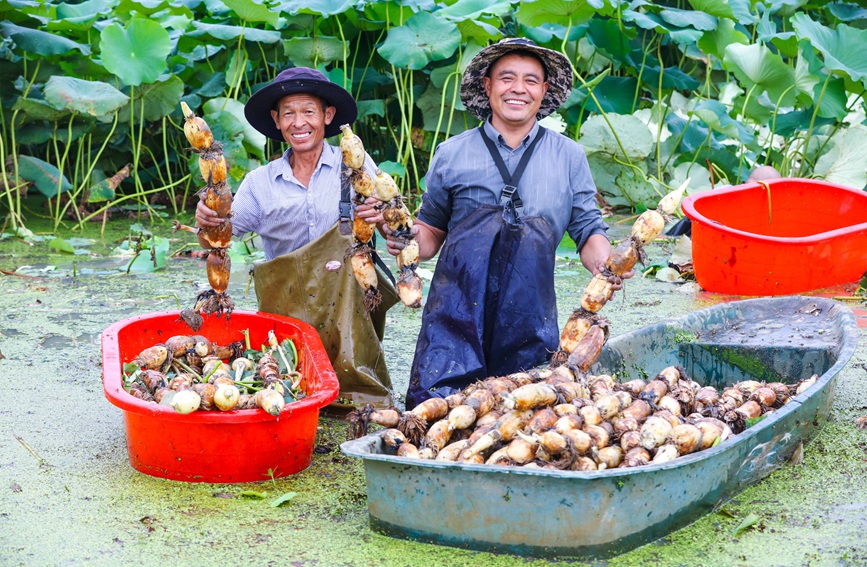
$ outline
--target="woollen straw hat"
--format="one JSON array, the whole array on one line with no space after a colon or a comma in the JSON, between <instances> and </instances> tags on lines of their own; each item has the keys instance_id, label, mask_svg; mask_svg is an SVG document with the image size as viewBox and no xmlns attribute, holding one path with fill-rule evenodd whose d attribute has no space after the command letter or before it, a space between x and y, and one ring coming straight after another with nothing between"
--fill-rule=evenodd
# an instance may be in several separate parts
<instances>
[{"instance_id":1,"label":"woollen straw hat","mask_svg":"<svg viewBox=\"0 0 867 567\"><path fill-rule=\"evenodd\" d=\"M271 112L279 100L288 95L301 93L322 97L328 105L336 107L336 113L331 123L325 126L325 137L336 136L340 131L340 125L351 124L356 120L358 113L356 102L350 93L328 79L318 70L305 67L292 67L284 70L277 75L274 80L253 94L245 104L244 113L247 120L257 131L274 140L285 142L282 132L275 125Z\"/></svg>"},{"instance_id":2,"label":"woollen straw hat","mask_svg":"<svg viewBox=\"0 0 867 567\"><path fill-rule=\"evenodd\" d=\"M571 93L573 78L570 62L564 55L556 51L541 47L531 40L524 38L507 38L481 50L471 61L463 74L460 90L461 99L468 111L480 119L485 121L491 113L491 106L482 79L486 76L492 64L501 57L516 50L526 50L538 56L544 64L549 86L537 114L537 119L541 119L551 114L565 102Z\"/></svg>"}]
</instances>

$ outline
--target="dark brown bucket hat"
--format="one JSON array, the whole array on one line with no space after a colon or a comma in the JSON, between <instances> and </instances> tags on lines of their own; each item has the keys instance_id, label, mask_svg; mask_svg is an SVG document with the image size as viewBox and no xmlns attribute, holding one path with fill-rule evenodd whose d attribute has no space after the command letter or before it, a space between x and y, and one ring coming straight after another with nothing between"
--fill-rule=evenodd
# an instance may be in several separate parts
<instances>
[{"instance_id":1,"label":"dark brown bucket hat","mask_svg":"<svg viewBox=\"0 0 867 567\"><path fill-rule=\"evenodd\" d=\"M287 95L300 93L318 96L324 99L328 105L336 107L336 113L331 123L325 126L325 136L330 137L339 134L341 125L354 123L358 114L356 101L349 92L332 82L317 70L305 67L296 67L283 70L272 82L255 92L245 104L244 113L247 120L257 131L272 139L284 142L284 137L274 123L270 111L274 109L278 101Z\"/></svg>"},{"instance_id":2,"label":"dark brown bucket hat","mask_svg":"<svg viewBox=\"0 0 867 567\"><path fill-rule=\"evenodd\" d=\"M564 55L556 51L541 47L531 40L524 38L507 38L481 50L471 61L463 74L460 91L461 99L468 111L480 119L485 120L491 113L490 103L485 91L482 79L486 76L492 64L501 57L515 50L526 50L538 56L544 64L549 85L536 118L541 119L551 114L565 102L571 93L573 78L570 62Z\"/></svg>"}]
</instances>

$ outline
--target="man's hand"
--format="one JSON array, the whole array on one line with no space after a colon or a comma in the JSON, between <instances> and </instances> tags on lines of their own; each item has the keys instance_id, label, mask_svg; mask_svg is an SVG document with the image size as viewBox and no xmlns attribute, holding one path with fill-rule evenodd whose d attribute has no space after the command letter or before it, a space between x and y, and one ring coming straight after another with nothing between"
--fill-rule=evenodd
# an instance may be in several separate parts
<instances>
[{"instance_id":1,"label":"man's hand","mask_svg":"<svg viewBox=\"0 0 867 567\"><path fill-rule=\"evenodd\" d=\"M396 256L405 248L407 244L405 240L400 238L396 238L393 232L389 229L387 225L383 224L382 229L383 234L386 236L387 249L389 254ZM414 237L418 239L420 227L415 223L410 230Z\"/></svg>"},{"instance_id":2,"label":"man's hand","mask_svg":"<svg viewBox=\"0 0 867 567\"><path fill-rule=\"evenodd\" d=\"M196 226L201 227L212 227L219 226L223 221L223 219L219 218L216 212L205 205L203 201L199 201L197 205L195 214Z\"/></svg>"},{"instance_id":3,"label":"man's hand","mask_svg":"<svg viewBox=\"0 0 867 567\"><path fill-rule=\"evenodd\" d=\"M356 205L355 212L355 216L364 220L369 223L374 224L385 234L382 228L385 222L382 213L382 202L378 199L374 197L368 197L363 203Z\"/></svg>"},{"instance_id":4,"label":"man's hand","mask_svg":"<svg viewBox=\"0 0 867 567\"><path fill-rule=\"evenodd\" d=\"M611 246L606 236L599 234L595 234L590 236L580 252L582 264L594 275L601 273L605 268L605 264L611 252ZM634 276L634 271L630 270L622 275L621 279L628 279ZM612 286L614 290L618 290L623 287L619 283Z\"/></svg>"}]
</instances>

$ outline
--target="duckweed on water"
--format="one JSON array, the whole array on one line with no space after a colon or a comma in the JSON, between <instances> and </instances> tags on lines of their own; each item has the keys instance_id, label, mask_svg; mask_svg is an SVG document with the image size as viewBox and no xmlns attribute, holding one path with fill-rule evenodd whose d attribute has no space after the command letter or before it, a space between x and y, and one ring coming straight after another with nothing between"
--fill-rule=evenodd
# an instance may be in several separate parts
<instances>
[{"instance_id":1,"label":"duckweed on water","mask_svg":"<svg viewBox=\"0 0 867 567\"><path fill-rule=\"evenodd\" d=\"M293 477L236 485L188 484L138 474L129 466L122 412L105 400L101 380L99 334L110 324L135 314L174 309L194 297L204 280L201 260L171 259L164 270L150 274L106 276L86 273L92 263L105 262L105 257L74 257L79 273L72 278L72 257L48 252L47 246L13 246L0 241L0 269L11 270L23 265L57 265L60 275L38 280L0 274L0 367L5 377L4 398L15 401L0 412L0 451L0 555L8 565L86 564L91 565L197 565L406 566L608 565L614 567L638 565L867 565L863 536L867 527L867 468L865 449L867 433L856 429L851 421L867 407L867 341L862 340L853 359L840 376L830 419L803 452L803 464L785 466L723 505L727 512L711 512L691 525L649 545L607 561L527 559L454 549L385 537L369 530L363 464L340 453L339 444L347 438L347 423L328 417L322 417L311 467ZM669 284L637 277L627 283L626 297L616 296L607 309L614 335L722 300L714 294L682 294ZM390 312L385 347L398 393L404 391L420 314L398 307ZM570 314L590 276L572 265L572 274L556 278L561 322ZM240 309L255 309L255 299L245 295L246 278L233 276L230 290ZM751 513L761 518L754 526L734 536L735 528ZM45 387L54 400L76 400L76 404L43 404ZM245 489L266 493L262 500L239 497ZM290 491L297 495L280 507L269 504ZM14 438L18 435L39 459Z\"/></svg>"}]
</instances>

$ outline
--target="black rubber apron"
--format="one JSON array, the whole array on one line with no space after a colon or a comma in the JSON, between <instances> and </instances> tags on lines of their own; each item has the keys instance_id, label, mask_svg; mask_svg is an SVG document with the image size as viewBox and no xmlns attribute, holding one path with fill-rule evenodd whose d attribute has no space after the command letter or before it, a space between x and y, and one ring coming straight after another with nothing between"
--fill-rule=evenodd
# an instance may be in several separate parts
<instances>
[{"instance_id":1,"label":"black rubber apron","mask_svg":"<svg viewBox=\"0 0 867 567\"><path fill-rule=\"evenodd\" d=\"M400 300L394 287L392 274L379 258L375 257L382 300L378 308L368 315L364 308L364 292L354 277L350 263L344 260L345 253L352 242L348 176L343 176L339 222L317 239L292 252L254 266L254 279L259 311L287 316L302 320L316 328L336 372L340 385L338 400L331 407L338 410L369 403L377 407L389 407L392 403L390 392L392 388L382 348L386 311ZM326 263L333 260L341 262L341 267L335 271L326 270Z\"/></svg>"},{"instance_id":2,"label":"black rubber apron","mask_svg":"<svg viewBox=\"0 0 867 567\"><path fill-rule=\"evenodd\" d=\"M516 188L536 145L547 131L542 127L523 155L514 172L510 174L497 148L480 126L480 133L505 182L499 205L482 205L449 232L439 257L423 314L421 330L412 367L406 405L408 409L431 397L446 397L477 380L531 368L545 362L557 346L559 337L553 276L556 244L550 225L543 217L523 217L523 205Z\"/></svg>"}]
</instances>

